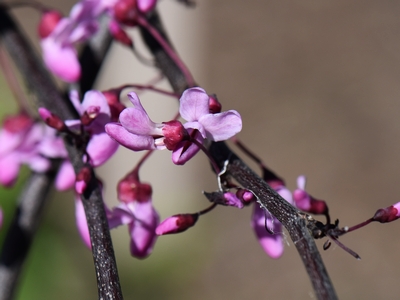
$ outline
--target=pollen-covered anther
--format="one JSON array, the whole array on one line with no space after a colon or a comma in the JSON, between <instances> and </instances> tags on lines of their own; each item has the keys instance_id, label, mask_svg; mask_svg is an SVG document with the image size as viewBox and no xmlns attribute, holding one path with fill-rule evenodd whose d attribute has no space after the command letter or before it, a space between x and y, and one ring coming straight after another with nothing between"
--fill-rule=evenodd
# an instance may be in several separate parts
<instances>
[{"instance_id":1,"label":"pollen-covered anther","mask_svg":"<svg viewBox=\"0 0 400 300\"><path fill-rule=\"evenodd\" d=\"M187 131L184 127L182 123L176 120L172 120L172 121L162 123L164 124L164 125L162 129L162 134L163 132L164 137L163 141L167 149L171 151L175 149L178 143L185 139L188 139L189 135Z\"/></svg>"},{"instance_id":2,"label":"pollen-covered anther","mask_svg":"<svg viewBox=\"0 0 400 300\"><path fill-rule=\"evenodd\" d=\"M90 125L99 114L100 112L100 107L98 106L89 106L87 110L85 111L81 117L81 119L82 125L86 126Z\"/></svg>"}]
</instances>

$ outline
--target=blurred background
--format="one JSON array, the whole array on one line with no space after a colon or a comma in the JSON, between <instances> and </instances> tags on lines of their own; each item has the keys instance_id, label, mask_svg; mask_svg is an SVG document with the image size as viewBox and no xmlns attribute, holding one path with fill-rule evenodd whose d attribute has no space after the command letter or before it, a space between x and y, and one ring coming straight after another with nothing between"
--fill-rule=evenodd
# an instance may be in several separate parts
<instances>
[{"instance_id":1,"label":"blurred background","mask_svg":"<svg viewBox=\"0 0 400 300\"><path fill-rule=\"evenodd\" d=\"M385 207L399 201L400 187L400 103L400 3L395 1L312 1L198 0L196 9L187 9L175 1L162 0L159 9L173 43L201 86L209 93L216 93L225 110L236 109L242 114L244 127L238 137L284 179L290 189L296 188L296 177L302 173L308 177L307 189L313 196L327 200L333 220L338 218L342 226L356 224L372 216L378 208ZM201 217L196 226L181 234L160 237L151 256L143 261L132 258L129 253L129 237L125 226L112 232L123 291L126 299L314 299L312 288L293 243L288 239L284 255L278 260L271 259L262 251L250 227L251 209L218 208L211 213ZM72 194L53 192L22 276L17 299L96 299L97 291L91 254L80 241L75 225ZM341 238L342 242L360 255L362 260L358 261L335 245L327 251L322 250L323 240L317 242L340 299L397 299L400 270L398 255L400 247L399 222L387 224L374 224ZM203 154L181 168L172 164L169 151L157 152L141 171L141 180L153 183L154 203L163 219L173 214L198 211L209 205L200 191L213 191L218 187ZM156 72L142 67L127 49L114 44L95 88L104 89L126 83L144 83L154 78ZM115 185L134 165L141 155L120 148L118 155L98 171L105 184L107 204L117 204ZM140 97L153 120L162 121L172 116L177 109L175 100L144 92ZM34 41L39 14L32 9L22 8L14 12ZM23 183L25 172L14 190L0 190L0 204L6 212L6 219L11 216L19 186ZM2 114L13 113L16 108L2 78L0 93ZM49 3L68 14L72 1L54 1ZM147 55L134 29L132 33L139 50ZM5 236L2 229L0 240Z\"/></svg>"}]
</instances>

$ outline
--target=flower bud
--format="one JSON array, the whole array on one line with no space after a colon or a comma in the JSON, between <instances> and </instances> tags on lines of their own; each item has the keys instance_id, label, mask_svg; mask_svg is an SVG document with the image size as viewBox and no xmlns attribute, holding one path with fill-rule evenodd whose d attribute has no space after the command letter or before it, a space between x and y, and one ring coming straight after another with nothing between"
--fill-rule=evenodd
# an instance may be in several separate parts
<instances>
[{"instance_id":1,"label":"flower bud","mask_svg":"<svg viewBox=\"0 0 400 300\"><path fill-rule=\"evenodd\" d=\"M39 114L43 121L49 126L61 132L67 130L67 127L63 121L56 115L52 113L48 110L45 108L42 107L38 109Z\"/></svg>"},{"instance_id":2,"label":"flower bud","mask_svg":"<svg viewBox=\"0 0 400 300\"><path fill-rule=\"evenodd\" d=\"M109 89L111 90L104 91L102 92L105 97L110 108L111 116L111 121L115 122L118 121L120 113L127 107L121 103L120 100L120 95L121 89Z\"/></svg>"},{"instance_id":3,"label":"flower bud","mask_svg":"<svg viewBox=\"0 0 400 300\"><path fill-rule=\"evenodd\" d=\"M49 36L53 31L59 22L63 17L63 16L59 11L53 10L48 11L44 12L40 20L37 30L38 30L38 34L41 39L43 39Z\"/></svg>"},{"instance_id":4,"label":"flower bud","mask_svg":"<svg viewBox=\"0 0 400 300\"><path fill-rule=\"evenodd\" d=\"M168 234L179 233L184 231L193 226L194 226L198 219L198 214L179 214L170 217L166 219L158 225L155 231L157 235L163 235Z\"/></svg>"},{"instance_id":5,"label":"flower bud","mask_svg":"<svg viewBox=\"0 0 400 300\"><path fill-rule=\"evenodd\" d=\"M3 129L10 133L16 134L19 133L23 132L29 129L33 125L33 121L32 120L26 113L22 112L18 114L18 115L6 117L3 122Z\"/></svg>"},{"instance_id":6,"label":"flower bud","mask_svg":"<svg viewBox=\"0 0 400 300\"><path fill-rule=\"evenodd\" d=\"M222 105L221 104L218 100L216 95L214 94L210 95L209 96L209 112L212 114L220 113L222 109Z\"/></svg>"},{"instance_id":7,"label":"flower bud","mask_svg":"<svg viewBox=\"0 0 400 300\"><path fill-rule=\"evenodd\" d=\"M399 210L400 206L400 202L386 208L381 209L377 210L377 211L372 219L381 223L384 223L393 221L399 218L400 216L400 212Z\"/></svg>"},{"instance_id":8,"label":"flower bud","mask_svg":"<svg viewBox=\"0 0 400 300\"><path fill-rule=\"evenodd\" d=\"M115 4L114 9L114 18L120 23L125 25L132 26L136 25L136 21L138 13L137 2L136 0L120 0Z\"/></svg>"},{"instance_id":9,"label":"flower bud","mask_svg":"<svg viewBox=\"0 0 400 300\"><path fill-rule=\"evenodd\" d=\"M124 30L119 26L117 22L113 21L111 21L109 25L109 30L114 39L122 44L132 48L133 46L133 42L132 40Z\"/></svg>"},{"instance_id":10,"label":"flower bud","mask_svg":"<svg viewBox=\"0 0 400 300\"><path fill-rule=\"evenodd\" d=\"M130 177L126 177L119 182L117 187L118 199L123 202L127 203L137 201L142 203L151 200L152 192L152 186L146 183L141 183L138 179Z\"/></svg>"},{"instance_id":11,"label":"flower bud","mask_svg":"<svg viewBox=\"0 0 400 300\"><path fill-rule=\"evenodd\" d=\"M79 194L83 194L87 186L91 179L91 171L89 167L83 167L77 175L76 177L75 188L76 192Z\"/></svg>"}]
</instances>

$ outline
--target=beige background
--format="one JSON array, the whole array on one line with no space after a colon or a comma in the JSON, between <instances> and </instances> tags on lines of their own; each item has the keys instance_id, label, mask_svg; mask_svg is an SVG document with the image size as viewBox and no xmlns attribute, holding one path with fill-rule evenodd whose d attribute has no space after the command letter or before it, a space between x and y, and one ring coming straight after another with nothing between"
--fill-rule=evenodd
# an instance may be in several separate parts
<instances>
[{"instance_id":1,"label":"beige background","mask_svg":"<svg viewBox=\"0 0 400 300\"><path fill-rule=\"evenodd\" d=\"M244 128L238 137L252 149L294 189L297 175L308 175L308 190L312 195L327 200L334 219L339 218L342 225L352 225L371 217L377 208L388 206L399 201L400 187L399 139L400 55L400 3L393 1L272 1L198 1L198 9L188 11L169 0L161 1L162 12L173 41L197 79L208 92L217 94L225 109L236 109L242 114ZM290 241L281 260L273 260L266 256L258 245L249 226L250 209L219 208L211 214L201 218L196 227L180 235L160 238L151 257L143 262L128 257L126 228L113 232L123 285L127 299L274 299L313 299L312 289L294 246ZM358 261L334 245L322 254L340 299L398 299L400 223L373 224L340 240L360 254L362 260ZM153 183L155 204L163 218L175 213L197 211L208 205L199 192L217 187L203 155L184 167L176 167L169 161L170 153L155 154L153 165L146 165L142 178ZM138 70L129 53L119 47L114 47L112 55L120 60L107 59L105 71L98 83L100 89L128 82L144 82L154 76ZM107 181L107 202L114 203L113 184L131 168L139 155L121 151L129 157L112 160L102 174L113 175ZM74 290L82 285L94 294L90 254L69 250L86 270L82 276L80 266L76 267L76 283L70 284L70 278L59 287ZM153 119L159 122L164 114L174 115L174 100L161 101L172 110L167 112L147 94L142 98ZM55 200L48 209L48 222L56 222L59 217L53 215L63 208L73 221L73 208L67 200L60 204ZM32 11L20 10L19 14L28 22L26 28L30 31L37 15L29 21ZM75 236L74 229L58 225L61 230ZM90 278L86 284L81 277ZM73 249L83 247L78 243ZM324 241L318 241L320 249ZM70 5L64 4L66 12Z\"/></svg>"}]
</instances>

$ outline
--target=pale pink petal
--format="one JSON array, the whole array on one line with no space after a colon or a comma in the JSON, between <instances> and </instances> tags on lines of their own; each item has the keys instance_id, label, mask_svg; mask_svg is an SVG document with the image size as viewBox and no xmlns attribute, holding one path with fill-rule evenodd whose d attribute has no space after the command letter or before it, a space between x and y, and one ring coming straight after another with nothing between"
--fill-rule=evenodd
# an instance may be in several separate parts
<instances>
[{"instance_id":1,"label":"pale pink petal","mask_svg":"<svg viewBox=\"0 0 400 300\"><path fill-rule=\"evenodd\" d=\"M198 146L191 142L187 141L181 141L177 146L175 150L173 150L172 156L172 160L174 164L178 165L182 165L184 164L194 156L200 149ZM196 131L196 135L194 138L201 144L202 144L204 140L200 133ZM189 134L193 134L192 133L191 129L189 129L188 128Z\"/></svg>"},{"instance_id":2,"label":"pale pink petal","mask_svg":"<svg viewBox=\"0 0 400 300\"><path fill-rule=\"evenodd\" d=\"M19 158L17 153L11 153L11 154L0 158L0 184L7 187L11 187L15 182L17 178L20 168L20 158Z\"/></svg>"},{"instance_id":3,"label":"pale pink petal","mask_svg":"<svg viewBox=\"0 0 400 300\"><path fill-rule=\"evenodd\" d=\"M15 148L23 141L24 135L22 134L18 134L9 132L9 131L4 129L0 129L0 156L2 156L11 151Z\"/></svg>"},{"instance_id":4,"label":"pale pink petal","mask_svg":"<svg viewBox=\"0 0 400 300\"><path fill-rule=\"evenodd\" d=\"M31 170L41 173L47 171L50 167L50 161L46 158L43 157L39 155L35 155L31 157L30 156L29 160L25 161L29 166Z\"/></svg>"},{"instance_id":5,"label":"pale pink petal","mask_svg":"<svg viewBox=\"0 0 400 300\"><path fill-rule=\"evenodd\" d=\"M90 249L92 248L91 243L90 235L89 231L86 217L83 204L81 198L77 195L75 198L75 210L76 224L80 235L85 245Z\"/></svg>"},{"instance_id":6,"label":"pale pink petal","mask_svg":"<svg viewBox=\"0 0 400 300\"><path fill-rule=\"evenodd\" d=\"M284 186L282 186L275 189L281 197L282 197L288 202L292 205L294 205L293 197L291 191L287 188Z\"/></svg>"},{"instance_id":7,"label":"pale pink petal","mask_svg":"<svg viewBox=\"0 0 400 300\"><path fill-rule=\"evenodd\" d=\"M140 11L144 13L146 13L152 10L155 6L157 2L156 0L137 0L137 5Z\"/></svg>"},{"instance_id":8,"label":"pale pink petal","mask_svg":"<svg viewBox=\"0 0 400 300\"><path fill-rule=\"evenodd\" d=\"M82 113L86 111L92 106L97 106L101 109L99 113L107 114L106 115L110 116L110 108L104 95L99 91L95 90L91 90L87 92L86 92L84 96L84 98L81 105L82 109Z\"/></svg>"},{"instance_id":9,"label":"pale pink petal","mask_svg":"<svg viewBox=\"0 0 400 300\"><path fill-rule=\"evenodd\" d=\"M101 165L105 162L115 153L118 148L118 143L112 139L110 137L105 131L104 133L93 135L90 140L87 146L87 152L89 155L93 166L96 167Z\"/></svg>"},{"instance_id":10,"label":"pale pink petal","mask_svg":"<svg viewBox=\"0 0 400 300\"><path fill-rule=\"evenodd\" d=\"M76 90L71 90L69 93L69 97L71 101L74 106L74 107L77 111L79 115L82 115L84 113L84 109L82 107L81 100L80 102L79 92Z\"/></svg>"},{"instance_id":11,"label":"pale pink petal","mask_svg":"<svg viewBox=\"0 0 400 300\"><path fill-rule=\"evenodd\" d=\"M303 175L299 175L301 176L298 176L297 181L297 185L299 190L300 189L305 190L306 182L306 177Z\"/></svg>"},{"instance_id":12,"label":"pale pink petal","mask_svg":"<svg viewBox=\"0 0 400 300\"><path fill-rule=\"evenodd\" d=\"M254 203L254 209L251 224L253 228L257 238L260 244L266 253L272 258L276 259L280 257L283 253L284 249L282 233L282 226L280 222L273 217L267 225L268 230L273 230L274 234L269 233L265 227L265 212L258 203Z\"/></svg>"},{"instance_id":13,"label":"pale pink petal","mask_svg":"<svg viewBox=\"0 0 400 300\"><path fill-rule=\"evenodd\" d=\"M201 123L205 129L207 133L208 138L214 141L219 141L226 140L230 138L242 130L242 121L240 115L235 110L231 110L222 113L214 114L208 114L203 116L199 119L199 123Z\"/></svg>"},{"instance_id":14,"label":"pale pink petal","mask_svg":"<svg viewBox=\"0 0 400 300\"><path fill-rule=\"evenodd\" d=\"M197 121L204 115L209 114L209 97L206 92L201 88L197 87L195 88L191 88L184 91L180 99L180 113L183 118L188 121Z\"/></svg>"},{"instance_id":15,"label":"pale pink petal","mask_svg":"<svg viewBox=\"0 0 400 300\"><path fill-rule=\"evenodd\" d=\"M149 255L151 252L157 237L155 230L159 222L159 218L157 213L154 209L151 202L150 201L143 203L136 202L135 213L135 220L128 225L131 238L130 250L132 255L139 258L143 258Z\"/></svg>"},{"instance_id":16,"label":"pale pink petal","mask_svg":"<svg viewBox=\"0 0 400 300\"><path fill-rule=\"evenodd\" d=\"M157 129L157 124L151 121L147 113L141 104L139 99L136 93L132 92L127 95L134 106L135 107L130 107L123 110L120 115L120 121L123 127L130 132L139 135L150 135L157 134L161 136L162 134L161 128Z\"/></svg>"},{"instance_id":17,"label":"pale pink petal","mask_svg":"<svg viewBox=\"0 0 400 300\"><path fill-rule=\"evenodd\" d=\"M67 82L76 82L79 80L81 73L81 68L77 56L77 52L73 47L69 45L63 46L57 42L49 36L49 37L41 41L41 45L43 50L43 55L44 61L48 69L61 79Z\"/></svg>"},{"instance_id":18,"label":"pale pink petal","mask_svg":"<svg viewBox=\"0 0 400 300\"><path fill-rule=\"evenodd\" d=\"M132 150L136 151L156 149L154 144L154 140L151 136L141 135L136 135L129 132L123 127L117 123L110 123L105 126L105 130L108 135L120 144L125 147Z\"/></svg>"},{"instance_id":19,"label":"pale pink petal","mask_svg":"<svg viewBox=\"0 0 400 300\"><path fill-rule=\"evenodd\" d=\"M75 182L75 178L76 178L74 170L71 163L70 162L66 160L61 165L55 180L55 185L57 190L64 191L69 189L73 187Z\"/></svg>"}]
</instances>

